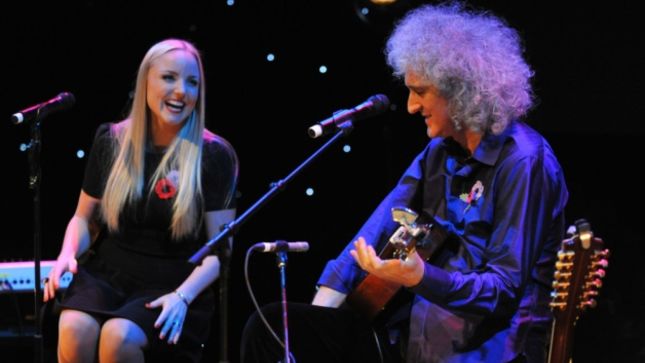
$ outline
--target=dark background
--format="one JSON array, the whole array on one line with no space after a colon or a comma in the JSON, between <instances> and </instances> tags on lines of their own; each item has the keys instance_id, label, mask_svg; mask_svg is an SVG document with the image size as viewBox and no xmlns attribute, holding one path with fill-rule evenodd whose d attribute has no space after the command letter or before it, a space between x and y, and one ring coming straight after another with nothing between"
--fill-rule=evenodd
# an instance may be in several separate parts
<instances>
[{"instance_id":1,"label":"dark background","mask_svg":"<svg viewBox=\"0 0 645 363\"><path fill-rule=\"evenodd\" d=\"M305 129L338 109L353 106L375 93L387 93L395 107L394 111L359 124L350 137L323 155L242 227L236 237L232 265L229 357L237 362L240 331L253 308L244 284L243 266L246 249L258 241L309 241L312 250L305 254L291 254L287 272L289 300L310 301L317 277L327 260L336 256L427 141L422 118L405 114L405 89L386 66L382 49L393 20L421 1L400 1L386 8L376 8L364 1L236 1L231 7L223 0L179 3L109 1L23 2L0 14L2 95L0 132L3 173L0 191L4 196L0 261L33 259L33 196L27 185L29 172L26 153L18 148L29 139L29 127L10 124L10 114L69 90L78 100L72 109L50 115L42 124L42 258L55 260L67 222L75 209L86 158L76 158L77 149L88 151L97 125L123 118L139 62L150 45L169 36L190 39L203 51L206 70L208 127L228 139L235 147L241 161L239 211L244 211L269 189L270 183L282 179L325 141L309 139ZM597 308L586 313L578 322L574 358L582 362L645 361L645 276L643 238L638 229L642 219L641 144L645 135L641 67L643 34L635 5L619 2L557 6L548 2L470 1L477 8L485 8L506 19L525 39L526 57L535 70L534 87L539 101L526 120L550 141L564 169L570 193L566 216L570 223L579 218L588 218L596 235L602 237L613 254ZM250 260L250 279L259 302L265 303L279 299L279 274L272 255L253 254ZM214 331L203 361L217 361L217 335ZM0 355L9 356L13 348L0 344ZM369 5L369 15L361 17L356 10ZM304 195L307 187L315 188L313 196ZM265 60L269 53L276 55L273 63ZM341 151L343 145L351 145L351 153ZM324 75L318 71L322 64L329 69Z\"/></svg>"}]
</instances>

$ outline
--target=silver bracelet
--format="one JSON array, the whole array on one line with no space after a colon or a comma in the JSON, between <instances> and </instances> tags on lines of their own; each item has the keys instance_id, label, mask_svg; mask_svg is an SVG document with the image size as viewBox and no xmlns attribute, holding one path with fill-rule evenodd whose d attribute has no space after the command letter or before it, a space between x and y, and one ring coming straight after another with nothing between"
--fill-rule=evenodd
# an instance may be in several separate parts
<instances>
[{"instance_id":1,"label":"silver bracelet","mask_svg":"<svg viewBox=\"0 0 645 363\"><path fill-rule=\"evenodd\" d=\"M189 306L189 303L187 297L181 292L177 290L174 291L174 293L187 305L185 306Z\"/></svg>"}]
</instances>

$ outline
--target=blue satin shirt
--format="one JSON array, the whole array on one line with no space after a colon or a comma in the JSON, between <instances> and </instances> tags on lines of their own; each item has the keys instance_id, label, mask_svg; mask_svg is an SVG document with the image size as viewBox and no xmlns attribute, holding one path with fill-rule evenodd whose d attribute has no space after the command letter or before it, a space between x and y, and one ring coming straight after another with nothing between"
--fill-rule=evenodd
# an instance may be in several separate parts
<instances>
[{"instance_id":1,"label":"blue satin shirt","mask_svg":"<svg viewBox=\"0 0 645 363\"><path fill-rule=\"evenodd\" d=\"M452 139L434 138L412 163L395 187L379 206L355 236L362 236L379 251L399 225L391 217L391 207L404 206L429 217L448 233L448 237L435 255L426 263L424 277L418 285L408 289L416 295L410 311L406 361L414 362L506 362L522 356L529 361L544 362L551 315L548 306L556 252L564 235L564 210L568 194L562 170L550 146L542 136L524 123L512 122L502 135L485 135L472 156ZM317 283L344 293L349 292L366 276L348 252L354 247L351 242L338 257L328 263Z\"/></svg>"}]
</instances>

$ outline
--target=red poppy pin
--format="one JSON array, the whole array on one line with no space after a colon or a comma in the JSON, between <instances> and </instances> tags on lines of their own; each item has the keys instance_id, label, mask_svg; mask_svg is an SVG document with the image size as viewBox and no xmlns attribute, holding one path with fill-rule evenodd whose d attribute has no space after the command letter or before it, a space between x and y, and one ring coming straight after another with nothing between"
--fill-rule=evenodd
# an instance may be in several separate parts
<instances>
[{"instance_id":1,"label":"red poppy pin","mask_svg":"<svg viewBox=\"0 0 645 363\"><path fill-rule=\"evenodd\" d=\"M460 197L461 200L467 203L467 204L464 210L465 214L470 208L482 195L484 191L484 187L481 181L477 180L471 189L470 193L466 194L466 193L461 194Z\"/></svg>"},{"instance_id":2,"label":"red poppy pin","mask_svg":"<svg viewBox=\"0 0 645 363\"><path fill-rule=\"evenodd\" d=\"M173 170L164 178L158 180L155 186L155 192L160 199L164 200L172 198L176 195L179 176L177 171Z\"/></svg>"}]
</instances>

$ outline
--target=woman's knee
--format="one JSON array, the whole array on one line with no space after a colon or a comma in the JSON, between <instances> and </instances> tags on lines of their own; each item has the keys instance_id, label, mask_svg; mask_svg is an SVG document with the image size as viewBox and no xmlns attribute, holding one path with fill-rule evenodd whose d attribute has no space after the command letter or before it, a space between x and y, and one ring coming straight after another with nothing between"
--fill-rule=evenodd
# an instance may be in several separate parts
<instances>
[{"instance_id":1,"label":"woman's knee","mask_svg":"<svg viewBox=\"0 0 645 363\"><path fill-rule=\"evenodd\" d=\"M62 310L59 321L59 342L63 343L68 342L77 342L80 344L96 344L100 330L100 323L91 315L84 312L73 310Z\"/></svg>"},{"instance_id":2,"label":"woman's knee","mask_svg":"<svg viewBox=\"0 0 645 363\"><path fill-rule=\"evenodd\" d=\"M135 348L139 348L143 349L147 344L147 337L141 327L129 320L121 318L113 318L106 321L102 326L100 333L100 340L101 346L113 347L113 349L119 349L124 346Z\"/></svg>"}]
</instances>

